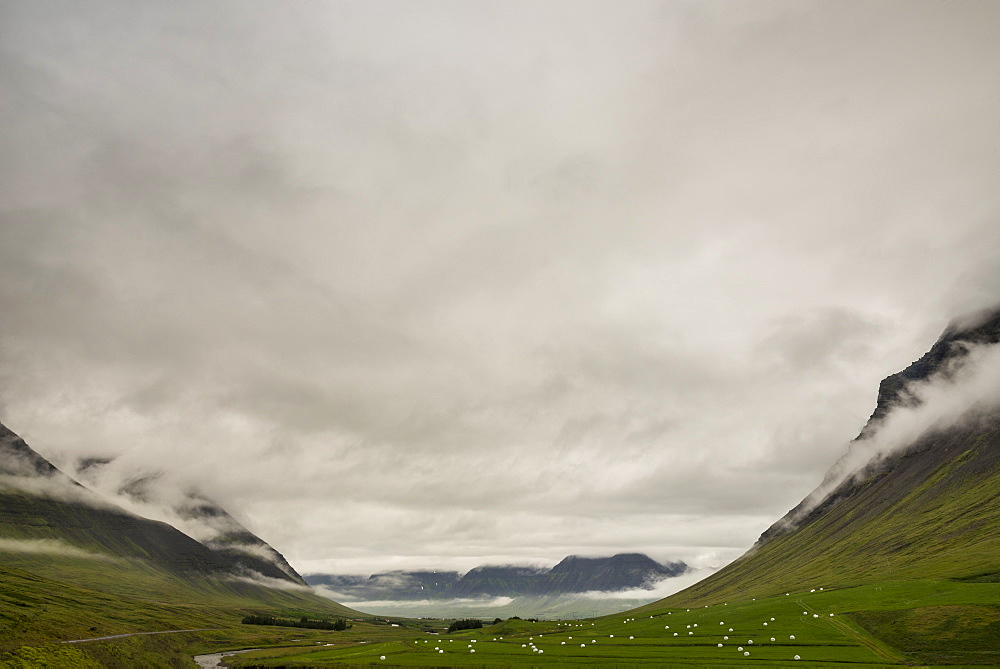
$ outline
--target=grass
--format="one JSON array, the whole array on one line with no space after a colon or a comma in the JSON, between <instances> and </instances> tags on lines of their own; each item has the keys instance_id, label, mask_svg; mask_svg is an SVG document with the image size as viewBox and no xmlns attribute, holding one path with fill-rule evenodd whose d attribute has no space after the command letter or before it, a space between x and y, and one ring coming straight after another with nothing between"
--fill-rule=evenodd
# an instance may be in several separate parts
<instances>
[{"instance_id":1,"label":"grass","mask_svg":"<svg viewBox=\"0 0 1000 669\"><path fill-rule=\"evenodd\" d=\"M309 637L300 630L262 633L247 630L240 622L247 614L291 615L316 619L361 616L357 612L290 583L279 589L232 577L227 561L172 527L100 505L84 504L0 488L0 589L0 666L191 667L191 653L233 645L274 646ZM69 646L57 642L122 634L208 628L220 630L138 636Z\"/></svg>"},{"instance_id":2,"label":"grass","mask_svg":"<svg viewBox=\"0 0 1000 669\"><path fill-rule=\"evenodd\" d=\"M815 582L813 592L801 589L769 597L745 598L698 607L668 606L662 602L625 614L568 622L508 620L498 625L449 635L443 633L448 621L393 620L399 627L354 615L354 628L345 632L240 625L241 616L255 610L285 617L336 616L341 610L333 603L296 597L268 608L253 600L208 588L201 599L160 601L85 588L4 566L0 568L0 667L120 667L190 667L192 655L245 648L263 649L226 659L232 666L354 666L374 663L389 666L539 666L543 664L625 666L731 666L745 661L774 666L898 666L903 664L1000 665L1000 582L932 579L872 583L863 586L832 588ZM217 630L97 641L71 646L55 645L50 642L133 632L211 627Z\"/></svg>"},{"instance_id":3,"label":"grass","mask_svg":"<svg viewBox=\"0 0 1000 669\"><path fill-rule=\"evenodd\" d=\"M724 569L667 600L678 605L714 603L741 596L764 597L814 583L861 585L889 581L934 578L942 579L978 577L986 582L1000 570L1000 469L995 455L1000 451L1000 428L967 428L953 430L932 443L933 451L903 455L884 478L865 483L857 492L814 521L794 531L772 537ZM931 455L945 460L931 471L915 471ZM949 449L960 452L951 458Z\"/></svg>"},{"instance_id":4,"label":"grass","mask_svg":"<svg viewBox=\"0 0 1000 669\"><path fill-rule=\"evenodd\" d=\"M953 430L933 444L935 450L903 454L881 478L868 481L817 519L790 533L775 536L719 573L671 597L624 614L571 622L507 621L497 626L445 635L446 622L399 621L395 628L312 594L211 577L200 565L204 551L157 526L13 496L0 509L0 535L23 539L58 538L86 550L104 549L104 559L12 553L0 555L0 666L191 667L191 655L248 648L261 649L226 659L236 667L399 666L731 666L735 665L877 667L923 664L942 666L1000 665L1000 461L1000 428ZM344 616L355 620L353 629L343 632L240 625L239 620L248 613L314 618ZM96 641L69 647L50 642L132 632L211 627L215 630ZM139 559L147 549L169 558Z\"/></svg>"},{"instance_id":5,"label":"grass","mask_svg":"<svg viewBox=\"0 0 1000 669\"><path fill-rule=\"evenodd\" d=\"M129 595L99 590L52 579L4 564L0 569L0 667L37 666L88 666L91 661L107 667L154 667L191 666L190 654L222 647L292 643L293 639L309 638L305 630L273 630L263 635L239 623L243 616L256 611L317 618L359 614L320 597L275 591L271 603L204 582L200 588L177 583L173 592L165 592L167 581L158 582L157 594L170 596L163 601L153 600L148 592ZM68 646L54 642L137 632L204 628L222 628L218 631L133 637ZM72 565L64 565L62 570L70 570Z\"/></svg>"},{"instance_id":6,"label":"grass","mask_svg":"<svg viewBox=\"0 0 1000 669\"><path fill-rule=\"evenodd\" d=\"M868 631L906 653L909 657L926 664L1000 664L1000 606L994 605L963 605L931 606L899 610L860 612L854 616Z\"/></svg>"},{"instance_id":7,"label":"grass","mask_svg":"<svg viewBox=\"0 0 1000 669\"><path fill-rule=\"evenodd\" d=\"M537 666L544 664L634 666L730 666L744 661L773 666L898 666L904 664L966 665L1000 665L1000 583L988 578L883 581L848 587L832 587L825 581L768 597L745 596L701 606L679 605L672 598L625 613L586 621L533 623L514 619L479 630L443 635L448 621L395 620L397 628L314 596L273 590L264 598L209 580L182 583L152 568L123 561L120 574L124 581L114 592L53 579L10 566L0 566L0 666L190 667L192 655L248 648L263 649L227 659L234 666L352 666L370 664L393 666ZM345 632L240 625L240 619L248 613L266 612L281 617L334 617L348 611L355 627ZM141 631L216 628L217 630L97 641L70 647L50 642ZM83 581L91 576L93 562L83 558L62 558L58 566L41 559L34 564Z\"/></svg>"},{"instance_id":8,"label":"grass","mask_svg":"<svg viewBox=\"0 0 1000 669\"><path fill-rule=\"evenodd\" d=\"M339 638L337 645L262 650L227 659L235 667L387 665L391 666L542 666L547 664L621 666L730 666L744 662L777 666L839 666L874 667L933 662L939 664L1000 664L997 629L1000 584L963 583L951 581L926 580L875 584L860 587L789 594L692 608L647 608L643 614L631 613L584 621L503 624L450 635L398 634L390 637L371 629L357 629L352 636ZM938 639L943 650L935 651L932 644L914 645L924 632ZM911 636L892 635L886 631L911 630ZM955 642L970 650L954 653ZM951 630L951 641L938 632ZM532 651L532 644L544 653Z\"/></svg>"}]
</instances>

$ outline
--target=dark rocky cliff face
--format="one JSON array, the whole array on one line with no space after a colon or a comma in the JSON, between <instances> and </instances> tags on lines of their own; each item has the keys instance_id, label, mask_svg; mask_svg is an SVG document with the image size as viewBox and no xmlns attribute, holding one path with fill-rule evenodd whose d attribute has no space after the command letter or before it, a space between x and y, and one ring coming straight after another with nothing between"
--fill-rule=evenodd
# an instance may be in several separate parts
<instances>
[{"instance_id":1,"label":"dark rocky cliff face","mask_svg":"<svg viewBox=\"0 0 1000 669\"><path fill-rule=\"evenodd\" d=\"M880 383L876 408L857 439L864 438L874 432L892 409L901 406L912 406L917 400L906 387L914 382L927 380L939 374L947 374L966 357L970 345L995 344L1000 342L1000 307L980 314L961 324L951 324L937 341L923 356L903 370L886 378Z\"/></svg>"},{"instance_id":2,"label":"dark rocky cliff face","mask_svg":"<svg viewBox=\"0 0 1000 669\"><path fill-rule=\"evenodd\" d=\"M223 508L213 501L197 493L190 493L184 506L178 511L182 518L190 520L212 520L214 526L220 530L213 538L201 540L203 544L239 567L253 571L270 578L288 580L299 585L307 585L303 579L279 552L262 539L248 530Z\"/></svg>"}]
</instances>

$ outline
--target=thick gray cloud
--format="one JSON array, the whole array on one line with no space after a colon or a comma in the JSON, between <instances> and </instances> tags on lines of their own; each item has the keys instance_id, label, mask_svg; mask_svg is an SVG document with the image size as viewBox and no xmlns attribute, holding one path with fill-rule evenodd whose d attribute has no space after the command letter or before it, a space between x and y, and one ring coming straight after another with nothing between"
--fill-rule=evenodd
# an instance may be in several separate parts
<instances>
[{"instance_id":1,"label":"thick gray cloud","mask_svg":"<svg viewBox=\"0 0 1000 669\"><path fill-rule=\"evenodd\" d=\"M951 317L997 301L1000 290L1000 92L1000 6L978 2L827 2L282 3L4 3L0 8L0 156L0 417L44 454L66 461L82 455L116 455L125 469L161 469L216 496L302 570L370 571L406 567L462 568L490 561L554 561L566 554L633 550L710 565L733 558L815 486L871 413L879 380L920 356Z\"/></svg>"}]
</instances>

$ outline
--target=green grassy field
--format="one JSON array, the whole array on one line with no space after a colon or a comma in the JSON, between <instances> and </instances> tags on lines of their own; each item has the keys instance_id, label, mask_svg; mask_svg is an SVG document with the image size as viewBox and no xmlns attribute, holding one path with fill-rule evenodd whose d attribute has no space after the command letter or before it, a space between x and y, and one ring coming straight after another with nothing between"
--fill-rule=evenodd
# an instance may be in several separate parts
<instances>
[{"instance_id":1,"label":"green grassy field","mask_svg":"<svg viewBox=\"0 0 1000 669\"><path fill-rule=\"evenodd\" d=\"M263 649L226 659L233 666L495 666L560 664L570 666L728 666L751 662L773 666L1000 665L1000 584L993 579L895 581L852 587L803 590L687 608L657 603L632 612L583 621L509 621L477 630L445 635L446 621L393 620L397 627L353 612L354 626L345 632L240 625L243 614L263 610L285 617L331 617L345 610L330 602L297 596L265 606L209 589L198 602L156 601L69 585L9 567L0 567L0 667L191 667L193 655L248 648ZM216 628L206 631L132 637L66 645L52 642L146 631Z\"/></svg>"},{"instance_id":2,"label":"green grassy field","mask_svg":"<svg viewBox=\"0 0 1000 669\"><path fill-rule=\"evenodd\" d=\"M697 608L655 608L588 621L527 623L515 620L473 631L444 635L397 633L389 637L374 629L355 629L350 637L330 638L331 647L313 642L310 648L288 648L257 651L228 659L235 666L323 666L376 664L386 666L542 666L547 664L621 666L728 666L751 662L773 666L810 666L843 665L871 667L930 663L955 666L1000 664L1000 584L945 581L908 581L812 592L800 591L774 597L736 601ZM952 643L940 635L941 630L953 630ZM932 636L938 644L925 642Z\"/></svg>"}]
</instances>

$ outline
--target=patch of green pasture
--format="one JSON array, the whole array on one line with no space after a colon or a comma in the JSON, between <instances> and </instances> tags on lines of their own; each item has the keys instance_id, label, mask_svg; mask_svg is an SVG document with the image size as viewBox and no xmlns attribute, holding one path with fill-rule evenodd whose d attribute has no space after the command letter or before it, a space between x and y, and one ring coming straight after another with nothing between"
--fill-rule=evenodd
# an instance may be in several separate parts
<instances>
[{"instance_id":1,"label":"patch of green pasture","mask_svg":"<svg viewBox=\"0 0 1000 669\"><path fill-rule=\"evenodd\" d=\"M931 606L900 610L886 610L859 612L853 617L867 630L904 652L914 660L927 664L960 663L971 665L1000 666L1000 606L968 605L950 605L946 606Z\"/></svg>"},{"instance_id":2,"label":"patch of green pasture","mask_svg":"<svg viewBox=\"0 0 1000 669\"><path fill-rule=\"evenodd\" d=\"M933 605L966 604L1000 604L1000 583L981 583L947 580L914 580L910 581L893 581L857 587L826 589L812 593L791 593L792 598L805 601L828 612L842 612L905 609Z\"/></svg>"},{"instance_id":3,"label":"patch of green pasture","mask_svg":"<svg viewBox=\"0 0 1000 669\"><path fill-rule=\"evenodd\" d=\"M85 654L79 649L69 646L53 644L49 644L39 647L24 647L0 659L0 666L4 669L37 669L41 667L58 667L64 669L102 669L103 665L95 659Z\"/></svg>"},{"instance_id":4,"label":"patch of green pasture","mask_svg":"<svg viewBox=\"0 0 1000 669\"><path fill-rule=\"evenodd\" d=\"M25 645L35 646L55 641L160 629L188 629L220 626L220 612L131 599L111 594L58 582L19 570L0 567L0 652Z\"/></svg>"}]
</instances>

